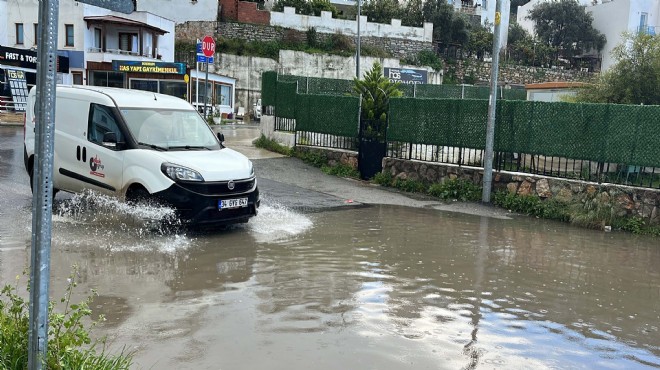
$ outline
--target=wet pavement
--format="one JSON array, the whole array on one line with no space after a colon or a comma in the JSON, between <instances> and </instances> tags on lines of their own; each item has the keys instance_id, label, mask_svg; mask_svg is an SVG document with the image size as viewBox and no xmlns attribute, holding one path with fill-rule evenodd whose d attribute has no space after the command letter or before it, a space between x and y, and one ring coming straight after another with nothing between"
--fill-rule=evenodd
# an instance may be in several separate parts
<instances>
[{"instance_id":1,"label":"wet pavement","mask_svg":"<svg viewBox=\"0 0 660 370\"><path fill-rule=\"evenodd\" d=\"M264 199L260 214L246 225L211 233L158 234L152 231L133 216L145 210L127 209L112 199L98 196L74 197L62 193L56 198L52 248L52 296L61 297L73 263L79 267L79 296L92 287L100 293L92 307L95 314L104 314L108 320L94 332L109 339L110 349L135 351L135 368L148 369L588 369L640 369L660 367L660 243L657 239L581 229L554 222L515 216L493 208L461 203L444 203L425 197L412 197L358 181L327 176L297 160L278 156L249 146L258 131L250 127L223 127L228 145L253 157ZM0 127L0 278L9 283L27 267L30 235L30 192L22 162L22 129Z\"/></svg>"}]
</instances>

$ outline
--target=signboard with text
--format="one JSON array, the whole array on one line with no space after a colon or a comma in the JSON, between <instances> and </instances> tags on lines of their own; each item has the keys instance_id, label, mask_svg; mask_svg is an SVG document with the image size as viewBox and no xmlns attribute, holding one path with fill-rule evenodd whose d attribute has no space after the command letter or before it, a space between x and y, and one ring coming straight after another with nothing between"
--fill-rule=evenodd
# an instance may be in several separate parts
<instances>
[{"instance_id":1,"label":"signboard with text","mask_svg":"<svg viewBox=\"0 0 660 370\"><path fill-rule=\"evenodd\" d=\"M403 84L424 84L428 83L428 73L426 70L422 70L405 68L390 68L386 67L384 70L384 76L392 82L399 82Z\"/></svg>"},{"instance_id":2,"label":"signboard with text","mask_svg":"<svg viewBox=\"0 0 660 370\"><path fill-rule=\"evenodd\" d=\"M139 61L113 60L112 65L114 71L130 73L148 73L171 74L180 74L182 75L186 73L186 67L184 63L161 62Z\"/></svg>"},{"instance_id":3,"label":"signboard with text","mask_svg":"<svg viewBox=\"0 0 660 370\"><path fill-rule=\"evenodd\" d=\"M10 86L12 96L14 104L14 109L17 111L26 111L28 93L28 89L25 74L25 72L20 70L6 69L6 73L8 82Z\"/></svg>"},{"instance_id":4,"label":"signboard with text","mask_svg":"<svg viewBox=\"0 0 660 370\"><path fill-rule=\"evenodd\" d=\"M37 52L32 50L15 48L0 46L0 64L32 69L36 70L37 64ZM69 73L69 58L57 55L57 72L64 73Z\"/></svg>"}]
</instances>

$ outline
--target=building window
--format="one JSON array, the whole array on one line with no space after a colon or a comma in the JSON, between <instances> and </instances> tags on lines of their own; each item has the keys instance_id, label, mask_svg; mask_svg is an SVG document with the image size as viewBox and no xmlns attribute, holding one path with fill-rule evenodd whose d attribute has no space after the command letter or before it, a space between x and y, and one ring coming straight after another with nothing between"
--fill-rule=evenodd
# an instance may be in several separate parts
<instances>
[{"instance_id":1,"label":"building window","mask_svg":"<svg viewBox=\"0 0 660 370\"><path fill-rule=\"evenodd\" d=\"M71 72L73 79L73 84L76 85L83 85L83 76L82 72Z\"/></svg>"},{"instance_id":2,"label":"building window","mask_svg":"<svg viewBox=\"0 0 660 370\"><path fill-rule=\"evenodd\" d=\"M125 88L125 74L121 72L99 71L92 71L89 76L90 80L87 85L112 87Z\"/></svg>"},{"instance_id":3,"label":"building window","mask_svg":"<svg viewBox=\"0 0 660 370\"><path fill-rule=\"evenodd\" d=\"M119 50L124 51L132 52L138 50L137 44L138 36L137 34L129 33L119 33Z\"/></svg>"},{"instance_id":4,"label":"building window","mask_svg":"<svg viewBox=\"0 0 660 370\"><path fill-rule=\"evenodd\" d=\"M39 31L38 23L34 23L34 45L38 45Z\"/></svg>"},{"instance_id":5,"label":"building window","mask_svg":"<svg viewBox=\"0 0 660 370\"><path fill-rule=\"evenodd\" d=\"M102 33L101 29L97 28L94 28L94 48L98 49L100 52L102 49Z\"/></svg>"},{"instance_id":6,"label":"building window","mask_svg":"<svg viewBox=\"0 0 660 370\"><path fill-rule=\"evenodd\" d=\"M642 12L640 16L639 32L642 33L648 33L648 13L644 12Z\"/></svg>"},{"instance_id":7,"label":"building window","mask_svg":"<svg viewBox=\"0 0 660 370\"><path fill-rule=\"evenodd\" d=\"M65 27L65 35L66 39L65 42L65 46L72 47L74 46L74 26L70 24L66 24Z\"/></svg>"},{"instance_id":8,"label":"building window","mask_svg":"<svg viewBox=\"0 0 660 370\"><path fill-rule=\"evenodd\" d=\"M24 32L23 23L17 23L15 24L16 28L16 44L20 45L24 44Z\"/></svg>"},{"instance_id":9,"label":"building window","mask_svg":"<svg viewBox=\"0 0 660 370\"><path fill-rule=\"evenodd\" d=\"M232 94L231 96L232 87L229 85L220 84L216 84L216 104L226 106L232 106Z\"/></svg>"}]
</instances>

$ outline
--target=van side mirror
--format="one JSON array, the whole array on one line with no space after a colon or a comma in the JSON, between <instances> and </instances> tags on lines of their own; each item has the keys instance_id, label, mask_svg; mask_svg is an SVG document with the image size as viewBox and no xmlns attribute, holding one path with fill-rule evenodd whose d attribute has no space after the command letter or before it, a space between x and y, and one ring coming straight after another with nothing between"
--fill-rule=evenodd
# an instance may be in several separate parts
<instances>
[{"instance_id":1,"label":"van side mirror","mask_svg":"<svg viewBox=\"0 0 660 370\"><path fill-rule=\"evenodd\" d=\"M218 132L217 134L218 140L221 142L219 143L223 143L225 140L224 134L220 132Z\"/></svg>"},{"instance_id":2,"label":"van side mirror","mask_svg":"<svg viewBox=\"0 0 660 370\"><path fill-rule=\"evenodd\" d=\"M116 133L112 132L105 132L103 136L102 145L111 148L116 148L118 143L117 142L117 138Z\"/></svg>"}]
</instances>

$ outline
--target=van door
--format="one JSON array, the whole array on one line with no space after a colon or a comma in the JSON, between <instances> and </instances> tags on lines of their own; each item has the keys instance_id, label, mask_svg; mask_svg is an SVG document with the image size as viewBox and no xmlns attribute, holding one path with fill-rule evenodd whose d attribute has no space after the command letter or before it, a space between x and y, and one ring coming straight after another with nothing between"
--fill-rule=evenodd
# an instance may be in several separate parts
<instances>
[{"instance_id":1,"label":"van door","mask_svg":"<svg viewBox=\"0 0 660 370\"><path fill-rule=\"evenodd\" d=\"M77 191L89 189L112 195L118 195L121 190L123 178L123 159L126 146L126 134L120 129L118 112L115 108L91 102L87 125L87 141L80 142L76 147L67 149L74 151L79 164L77 174L70 174L77 179L80 187Z\"/></svg>"}]
</instances>

